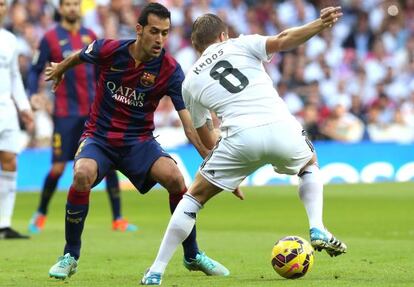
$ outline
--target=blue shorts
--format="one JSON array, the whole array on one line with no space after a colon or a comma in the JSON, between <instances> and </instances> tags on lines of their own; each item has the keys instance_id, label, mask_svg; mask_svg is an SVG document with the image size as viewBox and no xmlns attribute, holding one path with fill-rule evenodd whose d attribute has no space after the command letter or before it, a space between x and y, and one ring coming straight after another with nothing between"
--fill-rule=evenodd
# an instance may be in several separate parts
<instances>
[{"instance_id":1,"label":"blue shorts","mask_svg":"<svg viewBox=\"0 0 414 287\"><path fill-rule=\"evenodd\" d=\"M69 117L53 117L54 129L52 141L52 162L67 162L73 160L83 131L85 122L88 117L82 117L73 116Z\"/></svg>"},{"instance_id":2,"label":"blue shorts","mask_svg":"<svg viewBox=\"0 0 414 287\"><path fill-rule=\"evenodd\" d=\"M171 158L171 156L163 150L158 142L153 138L143 142L138 142L134 145L122 147L115 147L95 138L87 137L80 144L75 156L75 161L81 158L89 158L95 160L98 166L98 175L96 180L92 186L96 185L107 175L108 171L113 169L118 170L124 174L138 190L142 194L148 192L157 182L148 177L150 169L155 161L161 157L167 157Z\"/></svg>"}]
</instances>

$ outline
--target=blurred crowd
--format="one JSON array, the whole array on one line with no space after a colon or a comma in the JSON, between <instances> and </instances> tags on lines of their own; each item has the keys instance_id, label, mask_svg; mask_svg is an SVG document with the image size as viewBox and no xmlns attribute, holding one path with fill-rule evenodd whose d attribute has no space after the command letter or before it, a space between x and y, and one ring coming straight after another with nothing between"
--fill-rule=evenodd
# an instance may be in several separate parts
<instances>
[{"instance_id":1,"label":"blurred crowd","mask_svg":"<svg viewBox=\"0 0 414 287\"><path fill-rule=\"evenodd\" d=\"M200 15L207 12L216 13L228 23L230 37L236 37L240 34L251 34L274 35L287 28L304 24L317 18L321 8L333 5L342 5L344 16L337 25L325 31L297 49L275 55L265 66L271 77L280 96L284 99L292 113L301 121L312 140L333 140L347 142L366 140L378 142L414 142L414 0L399 1L395 0L317 0L313 1L297 0L276 1L272 0L164 0L159 2L167 6L172 13L172 27L167 48L187 72L198 56L191 46L190 37L192 22ZM24 81L40 40L44 33L56 24L58 0L19 0L12 1L6 27L18 37L20 53L20 66ZM140 9L148 1L140 0L82 0L83 24L94 31L99 37L112 38L134 38L137 19ZM168 145L185 143L186 139L179 126L180 122L170 102L166 96L156 113L155 122L162 144ZM36 132L31 144L35 146L49 145L53 127L50 119L53 97L47 84L42 81L41 90L42 98L35 102L36 112Z\"/></svg>"}]
</instances>

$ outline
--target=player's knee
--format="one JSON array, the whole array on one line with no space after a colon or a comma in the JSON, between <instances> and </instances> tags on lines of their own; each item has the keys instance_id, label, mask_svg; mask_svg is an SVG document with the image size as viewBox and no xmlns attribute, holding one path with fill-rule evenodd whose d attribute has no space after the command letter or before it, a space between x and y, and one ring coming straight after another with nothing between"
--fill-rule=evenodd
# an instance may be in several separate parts
<instances>
[{"instance_id":1,"label":"player's knee","mask_svg":"<svg viewBox=\"0 0 414 287\"><path fill-rule=\"evenodd\" d=\"M76 189L81 190L86 190L91 188L94 179L93 170L89 168L84 166L85 167L79 167L75 169L74 174L74 179L73 181L76 188Z\"/></svg>"},{"instance_id":2,"label":"player's knee","mask_svg":"<svg viewBox=\"0 0 414 287\"><path fill-rule=\"evenodd\" d=\"M4 157L1 162L1 169L5 171L16 171L17 167L16 155L10 155L5 157Z\"/></svg>"},{"instance_id":3,"label":"player's knee","mask_svg":"<svg viewBox=\"0 0 414 287\"><path fill-rule=\"evenodd\" d=\"M65 164L63 163L59 163L57 164L53 164L50 172L54 177L60 177L63 173L65 168Z\"/></svg>"},{"instance_id":4,"label":"player's knee","mask_svg":"<svg viewBox=\"0 0 414 287\"><path fill-rule=\"evenodd\" d=\"M183 192L186 188L184 179L182 175L177 168L177 171L174 171L170 173L167 179L165 184L165 188L168 190L170 194L178 194L176 195L183 193Z\"/></svg>"}]
</instances>

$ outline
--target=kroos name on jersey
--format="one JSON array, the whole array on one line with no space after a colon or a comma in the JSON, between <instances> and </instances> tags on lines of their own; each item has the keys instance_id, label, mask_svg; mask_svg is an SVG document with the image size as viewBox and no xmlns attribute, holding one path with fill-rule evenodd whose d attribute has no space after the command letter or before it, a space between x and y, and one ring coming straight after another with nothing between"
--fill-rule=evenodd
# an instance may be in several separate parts
<instances>
[{"instance_id":1,"label":"kroos name on jersey","mask_svg":"<svg viewBox=\"0 0 414 287\"><path fill-rule=\"evenodd\" d=\"M209 57L208 57L193 70L194 73L198 75L201 71L202 69L206 67L212 63L213 63L213 61L217 59L224 54L223 50L221 48L218 52L213 54Z\"/></svg>"}]
</instances>

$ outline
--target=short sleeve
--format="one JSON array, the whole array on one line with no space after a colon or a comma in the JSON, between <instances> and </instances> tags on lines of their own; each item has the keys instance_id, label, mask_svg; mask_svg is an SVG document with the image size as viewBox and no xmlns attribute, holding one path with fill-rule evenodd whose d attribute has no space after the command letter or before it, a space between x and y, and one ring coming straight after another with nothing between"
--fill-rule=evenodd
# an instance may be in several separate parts
<instances>
[{"instance_id":1,"label":"short sleeve","mask_svg":"<svg viewBox=\"0 0 414 287\"><path fill-rule=\"evenodd\" d=\"M247 52L253 55L260 60L265 62L269 62L272 58L273 54L268 55L266 51L266 42L269 37L256 34L252 35L245 35L247 36L242 35L238 38L237 39L241 45L242 46L247 50Z\"/></svg>"},{"instance_id":2,"label":"short sleeve","mask_svg":"<svg viewBox=\"0 0 414 287\"><path fill-rule=\"evenodd\" d=\"M80 59L85 62L98 65L101 63L101 50L104 43L104 39L99 39L101 40L96 40L91 43L83 48L80 53Z\"/></svg>"},{"instance_id":3,"label":"short sleeve","mask_svg":"<svg viewBox=\"0 0 414 287\"><path fill-rule=\"evenodd\" d=\"M184 74L179 64L177 64L177 66L174 72L171 76L169 81L167 94L170 96L172 102L177 112L178 111L185 109L185 106L182 95L182 83L184 79Z\"/></svg>"},{"instance_id":4,"label":"short sleeve","mask_svg":"<svg viewBox=\"0 0 414 287\"><path fill-rule=\"evenodd\" d=\"M182 93L186 107L189 111L193 122L193 126L196 128L200 128L201 127L205 124L208 119L211 119L211 116L210 111L197 102L188 90L183 85Z\"/></svg>"}]
</instances>

